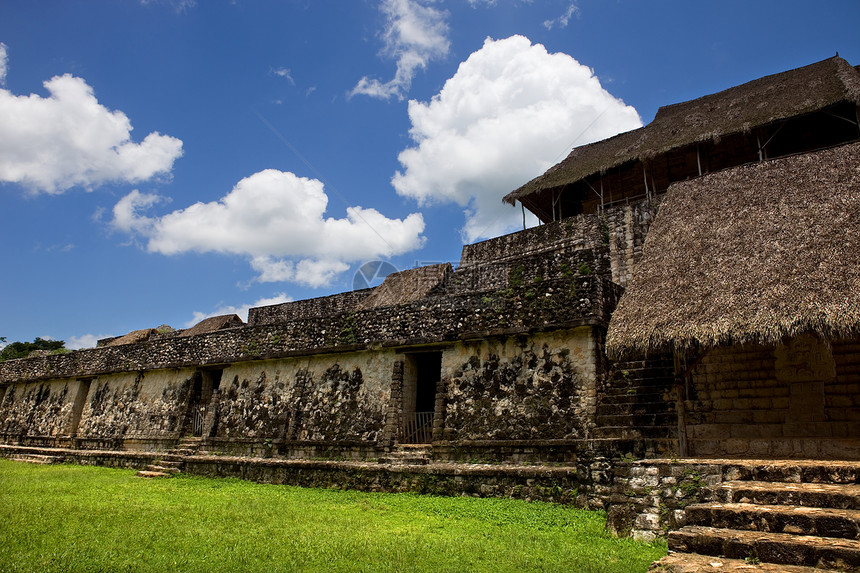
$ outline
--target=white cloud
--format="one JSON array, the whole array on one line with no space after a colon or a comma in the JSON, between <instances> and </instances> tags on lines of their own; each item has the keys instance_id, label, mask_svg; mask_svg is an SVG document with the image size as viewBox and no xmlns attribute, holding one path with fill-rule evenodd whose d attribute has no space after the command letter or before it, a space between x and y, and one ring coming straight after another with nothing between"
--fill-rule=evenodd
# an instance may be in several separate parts
<instances>
[{"instance_id":1,"label":"white cloud","mask_svg":"<svg viewBox=\"0 0 860 573\"><path fill-rule=\"evenodd\" d=\"M116 182L136 183L169 173L176 159L182 155L182 142L178 139L155 132L149 134L138 144L129 138L132 127L127 115L120 111L110 111L98 102L91 87L82 79L67 74L55 77L43 83L50 96L44 98L38 95L16 96L4 89L0 89L0 182L17 183L36 191L58 194L78 185L88 190L105 183Z\"/></svg>"},{"instance_id":2,"label":"white cloud","mask_svg":"<svg viewBox=\"0 0 860 573\"><path fill-rule=\"evenodd\" d=\"M258 272L257 282L293 282L312 287L318 287L330 284L337 275L349 269L349 265L339 260L311 260L307 259L301 260L297 264L290 260L279 259L268 256L256 256L251 261L251 267Z\"/></svg>"},{"instance_id":3,"label":"white cloud","mask_svg":"<svg viewBox=\"0 0 860 573\"><path fill-rule=\"evenodd\" d=\"M166 199L160 196L152 194L142 194L136 188L124 197L120 199L113 209L113 216L112 225L119 230L131 233L132 232L144 235L148 234L152 231L153 220L145 217L138 216L138 211L145 210L154 205L165 201Z\"/></svg>"},{"instance_id":4,"label":"white cloud","mask_svg":"<svg viewBox=\"0 0 860 573\"><path fill-rule=\"evenodd\" d=\"M96 347L98 340L111 337L113 335L101 335L85 334L80 336L70 336L65 342L65 347L71 350L76 350Z\"/></svg>"},{"instance_id":5,"label":"white cloud","mask_svg":"<svg viewBox=\"0 0 860 573\"><path fill-rule=\"evenodd\" d=\"M292 297L287 296L285 293L279 293L274 296L269 298L261 298L251 304L245 304L237 306L226 305L222 306L211 312L207 313L195 311L192 318L184 324L184 328L189 328L197 324L204 319L215 316L221 316L231 314L237 314L246 323L248 319L248 313L250 308L279 304L293 301Z\"/></svg>"},{"instance_id":6,"label":"white cloud","mask_svg":"<svg viewBox=\"0 0 860 573\"><path fill-rule=\"evenodd\" d=\"M572 2L563 14L556 19L544 21L544 26L549 30L550 30L557 25L563 28L567 27L571 18L575 15L580 15L580 10L576 3Z\"/></svg>"},{"instance_id":7,"label":"white cloud","mask_svg":"<svg viewBox=\"0 0 860 573\"><path fill-rule=\"evenodd\" d=\"M487 39L482 48L471 55L429 103L410 101L408 111L412 124L410 134L416 145L401 152L398 158L404 169L393 176L392 183L398 194L416 199L419 203L452 202L465 207L466 221L463 234L466 241L495 236L521 225L521 211L502 204L501 197L540 174L567 154L572 146L593 142L642 125L636 111L604 90L591 70L564 53L549 54L541 44L532 45L526 37L514 36L503 40Z\"/></svg>"},{"instance_id":8,"label":"white cloud","mask_svg":"<svg viewBox=\"0 0 860 573\"><path fill-rule=\"evenodd\" d=\"M0 87L5 87L5 83L7 72L8 67L8 63L7 46L0 41Z\"/></svg>"},{"instance_id":9,"label":"white cloud","mask_svg":"<svg viewBox=\"0 0 860 573\"><path fill-rule=\"evenodd\" d=\"M291 70L286 68L281 67L279 68L274 68L270 69L270 73L279 77L287 79L291 85L295 85L295 82L291 74Z\"/></svg>"},{"instance_id":10,"label":"white cloud","mask_svg":"<svg viewBox=\"0 0 860 573\"><path fill-rule=\"evenodd\" d=\"M178 13L183 13L196 6L196 0L140 0L142 5L157 4L166 4L170 6Z\"/></svg>"},{"instance_id":11,"label":"white cloud","mask_svg":"<svg viewBox=\"0 0 860 573\"><path fill-rule=\"evenodd\" d=\"M326 284L338 273L346 270L349 262L405 253L423 246L424 221L421 213L413 213L402 219L390 219L373 209L349 206L345 218L324 217L328 200L321 181L299 177L291 173L269 169L259 172L239 181L232 191L217 202L198 203L159 217L149 217L141 213L161 201L159 196L132 191L115 205L112 224L116 229L141 236L146 240L148 251L168 255L189 252L213 252L248 256L260 282L290 281L315 286Z\"/></svg>"},{"instance_id":12,"label":"white cloud","mask_svg":"<svg viewBox=\"0 0 860 573\"><path fill-rule=\"evenodd\" d=\"M441 58L447 55L449 49L447 11L438 10L429 5L434 0L383 0L380 7L386 18L385 30L382 35L384 43L382 55L397 60L397 70L394 78L384 83L377 79L362 77L349 95L360 94L387 100L393 97L402 100L418 70L424 69L431 60Z\"/></svg>"}]
</instances>

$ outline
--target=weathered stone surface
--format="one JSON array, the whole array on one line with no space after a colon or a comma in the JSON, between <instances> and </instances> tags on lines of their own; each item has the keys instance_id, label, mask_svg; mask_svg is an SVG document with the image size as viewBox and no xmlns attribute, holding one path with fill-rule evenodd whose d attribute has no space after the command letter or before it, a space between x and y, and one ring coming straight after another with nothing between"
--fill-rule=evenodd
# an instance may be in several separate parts
<instances>
[{"instance_id":1,"label":"weathered stone surface","mask_svg":"<svg viewBox=\"0 0 860 573\"><path fill-rule=\"evenodd\" d=\"M513 337L502 340L487 340L474 344L456 345L451 353L446 353L443 368L443 378L446 388L445 439L486 440L571 439L585 437L593 421L596 393L595 352L591 329L583 328L571 332L539 334L526 339Z\"/></svg>"},{"instance_id":2,"label":"weathered stone surface","mask_svg":"<svg viewBox=\"0 0 860 573\"><path fill-rule=\"evenodd\" d=\"M57 436L67 431L67 422L72 410L73 405L70 393L70 380L51 380L43 382L11 384L7 389L0 404L0 434L9 436L22 435L30 433L45 436Z\"/></svg>"},{"instance_id":3,"label":"weathered stone surface","mask_svg":"<svg viewBox=\"0 0 860 573\"><path fill-rule=\"evenodd\" d=\"M669 536L669 546L671 550L690 553L700 553L737 559L742 559L749 556L756 556L759 560L771 563L823 567L835 569L854 568L860 566L860 541L781 533L768 533L722 529L700 526L688 526L678 531L671 532Z\"/></svg>"},{"instance_id":4,"label":"weathered stone surface","mask_svg":"<svg viewBox=\"0 0 860 573\"><path fill-rule=\"evenodd\" d=\"M754 559L730 559L722 557L684 553L671 553L658 561L653 563L649 569L649 573L827 573L835 570L803 566L782 564L764 563Z\"/></svg>"},{"instance_id":5,"label":"weathered stone surface","mask_svg":"<svg viewBox=\"0 0 860 573\"><path fill-rule=\"evenodd\" d=\"M743 503L712 503L692 505L686 508L687 519L699 525L729 529L762 531L855 539L860 538L860 510L835 509L824 507L802 507L787 505L766 505Z\"/></svg>"},{"instance_id":6,"label":"weathered stone surface","mask_svg":"<svg viewBox=\"0 0 860 573\"><path fill-rule=\"evenodd\" d=\"M193 369L179 370L161 370L144 373L122 373L97 377L91 382L87 401L84 407L77 433L82 438L139 438L178 437L184 419L191 390Z\"/></svg>"}]
</instances>

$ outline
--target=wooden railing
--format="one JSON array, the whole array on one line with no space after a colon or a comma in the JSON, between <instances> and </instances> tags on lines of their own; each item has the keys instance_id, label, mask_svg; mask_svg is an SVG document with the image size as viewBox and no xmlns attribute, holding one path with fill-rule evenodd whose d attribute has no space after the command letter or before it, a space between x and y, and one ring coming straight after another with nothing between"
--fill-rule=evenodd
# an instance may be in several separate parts
<instances>
[{"instance_id":1,"label":"wooden railing","mask_svg":"<svg viewBox=\"0 0 860 573\"><path fill-rule=\"evenodd\" d=\"M205 418L206 408L204 405L197 405L192 407L191 418L191 432L193 436L198 437L202 436L203 432L203 427Z\"/></svg>"},{"instance_id":2,"label":"wooden railing","mask_svg":"<svg viewBox=\"0 0 860 573\"><path fill-rule=\"evenodd\" d=\"M400 433L399 442L405 444L428 444L432 442L432 431L434 412L402 412L402 424Z\"/></svg>"}]
</instances>

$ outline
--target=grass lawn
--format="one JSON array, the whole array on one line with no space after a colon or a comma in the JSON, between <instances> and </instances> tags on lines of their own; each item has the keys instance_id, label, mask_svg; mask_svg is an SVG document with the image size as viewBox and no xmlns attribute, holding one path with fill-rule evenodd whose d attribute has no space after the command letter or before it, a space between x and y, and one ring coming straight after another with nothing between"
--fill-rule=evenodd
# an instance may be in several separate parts
<instances>
[{"instance_id":1,"label":"grass lawn","mask_svg":"<svg viewBox=\"0 0 860 573\"><path fill-rule=\"evenodd\" d=\"M134 471L70 465L39 466L0 459L0 572L191 571L257 571L426 572L485 571L645 572L651 562L667 553L665 543L645 544L609 537L603 532L604 514L548 504L501 499L447 498L406 494L379 494L258 484L229 479L208 479L184 476L153 480L134 477Z\"/></svg>"}]
</instances>

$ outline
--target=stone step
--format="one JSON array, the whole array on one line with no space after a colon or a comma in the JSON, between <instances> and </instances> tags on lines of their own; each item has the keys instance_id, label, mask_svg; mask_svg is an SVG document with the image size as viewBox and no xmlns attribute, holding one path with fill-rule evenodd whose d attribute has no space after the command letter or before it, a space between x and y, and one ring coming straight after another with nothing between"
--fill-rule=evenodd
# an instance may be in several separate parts
<instances>
[{"instance_id":1,"label":"stone step","mask_svg":"<svg viewBox=\"0 0 860 573\"><path fill-rule=\"evenodd\" d=\"M860 484L860 462L842 461L796 461L752 461L738 464L735 468L737 476L732 479L770 482L817 483L850 484Z\"/></svg>"},{"instance_id":2,"label":"stone step","mask_svg":"<svg viewBox=\"0 0 860 573\"><path fill-rule=\"evenodd\" d=\"M641 392L663 392L670 391L673 385L670 377L667 381L666 377L656 377L631 378L627 379L613 378L608 381L604 388L604 392L623 392L629 390L637 390Z\"/></svg>"},{"instance_id":3,"label":"stone step","mask_svg":"<svg viewBox=\"0 0 860 573\"><path fill-rule=\"evenodd\" d=\"M626 404L635 403L670 404L672 403L663 399L663 392L644 392L608 391L600 397L600 404Z\"/></svg>"},{"instance_id":4,"label":"stone step","mask_svg":"<svg viewBox=\"0 0 860 573\"><path fill-rule=\"evenodd\" d=\"M851 510L815 507L760 505L741 503L710 503L689 505L686 509L686 520L688 524L730 529L783 533L850 539L860 539L860 510Z\"/></svg>"},{"instance_id":5,"label":"stone step","mask_svg":"<svg viewBox=\"0 0 860 573\"><path fill-rule=\"evenodd\" d=\"M378 458L378 463L382 464L397 465L425 465L429 464L430 460L429 458L422 456L388 456Z\"/></svg>"},{"instance_id":6,"label":"stone step","mask_svg":"<svg viewBox=\"0 0 860 573\"><path fill-rule=\"evenodd\" d=\"M61 456L57 456L34 454L20 454L18 455L12 456L11 460L15 461L36 464L53 464L62 463L65 459Z\"/></svg>"},{"instance_id":7,"label":"stone step","mask_svg":"<svg viewBox=\"0 0 860 573\"><path fill-rule=\"evenodd\" d=\"M653 368L660 367L672 370L674 367L674 359L666 355L666 357L655 357L645 360L633 360L614 362L612 366L614 370L631 370L639 368Z\"/></svg>"},{"instance_id":8,"label":"stone step","mask_svg":"<svg viewBox=\"0 0 860 573\"><path fill-rule=\"evenodd\" d=\"M202 444L202 438L183 438L178 441L176 448L182 448L195 449L199 448Z\"/></svg>"},{"instance_id":9,"label":"stone step","mask_svg":"<svg viewBox=\"0 0 860 573\"><path fill-rule=\"evenodd\" d=\"M184 462L180 460L175 460L161 459L157 461L157 464L166 467L170 467L180 469L184 466Z\"/></svg>"},{"instance_id":10,"label":"stone step","mask_svg":"<svg viewBox=\"0 0 860 573\"><path fill-rule=\"evenodd\" d=\"M846 569L860 566L860 541L853 540L781 533L766 533L755 531L746 531L699 526L687 526L669 533L668 544L670 550L681 552L718 556L735 559L756 558L762 562L836 569Z\"/></svg>"},{"instance_id":11,"label":"stone step","mask_svg":"<svg viewBox=\"0 0 860 573\"><path fill-rule=\"evenodd\" d=\"M758 562L756 558L734 559L689 553L679 553L671 552L666 556L653 563L649 569L649 573L805 573L828 573L836 570L802 566Z\"/></svg>"},{"instance_id":12,"label":"stone step","mask_svg":"<svg viewBox=\"0 0 860 573\"><path fill-rule=\"evenodd\" d=\"M137 477L152 478L160 478L171 477L172 474L159 471L141 470L136 473Z\"/></svg>"},{"instance_id":13,"label":"stone step","mask_svg":"<svg viewBox=\"0 0 860 573\"><path fill-rule=\"evenodd\" d=\"M596 428L593 433L593 438L599 439L604 438L609 438L625 440L648 439L667 439L677 437L677 426L653 426L641 427L619 426L604 426Z\"/></svg>"},{"instance_id":14,"label":"stone step","mask_svg":"<svg viewBox=\"0 0 860 573\"><path fill-rule=\"evenodd\" d=\"M609 393L623 393L629 391L637 391L643 393L651 392L655 393L660 392L667 392L672 390L672 385L663 378L645 378L633 380L621 380L615 379L609 380L604 388L604 392Z\"/></svg>"},{"instance_id":15,"label":"stone step","mask_svg":"<svg viewBox=\"0 0 860 573\"><path fill-rule=\"evenodd\" d=\"M611 377L623 380L634 380L640 378L653 378L660 377L665 379L672 380L674 375L674 368L670 368L655 366L628 368L618 368L616 365L611 371Z\"/></svg>"},{"instance_id":16,"label":"stone step","mask_svg":"<svg viewBox=\"0 0 860 573\"><path fill-rule=\"evenodd\" d=\"M378 461L380 464L401 465L425 465L430 463L432 458L432 447L421 444L411 445L413 444L402 444L397 446L386 455L379 458Z\"/></svg>"},{"instance_id":17,"label":"stone step","mask_svg":"<svg viewBox=\"0 0 860 573\"><path fill-rule=\"evenodd\" d=\"M612 375L620 378L633 379L638 375L644 374L655 373L666 376L671 380L674 375L674 366L671 364L665 364L655 363L645 364L641 363L635 364L621 364L617 363L613 364L610 371Z\"/></svg>"},{"instance_id":18,"label":"stone step","mask_svg":"<svg viewBox=\"0 0 860 573\"><path fill-rule=\"evenodd\" d=\"M156 464L150 464L145 467L146 471L156 472L160 472L172 474L176 474L181 473L180 469L176 467L167 467L162 465Z\"/></svg>"},{"instance_id":19,"label":"stone step","mask_svg":"<svg viewBox=\"0 0 860 573\"><path fill-rule=\"evenodd\" d=\"M677 415L673 413L662 413L621 414L615 415L598 415L595 423L599 426L611 427L616 426L639 427L660 426L668 426L677 425Z\"/></svg>"},{"instance_id":20,"label":"stone step","mask_svg":"<svg viewBox=\"0 0 860 573\"><path fill-rule=\"evenodd\" d=\"M714 488L712 501L727 503L746 503L762 505L782 505L853 510L860 510L860 485L852 484L793 483L781 482L734 481L725 482Z\"/></svg>"},{"instance_id":21,"label":"stone step","mask_svg":"<svg viewBox=\"0 0 860 573\"><path fill-rule=\"evenodd\" d=\"M635 458L651 458L671 456L677 455L678 441L670 438L658 439L647 439L589 438L587 443L590 451L599 452L603 455L613 458L620 458L633 456Z\"/></svg>"},{"instance_id":22,"label":"stone step","mask_svg":"<svg viewBox=\"0 0 860 573\"><path fill-rule=\"evenodd\" d=\"M633 401L617 403L605 403L601 401L597 407L597 416L605 416L631 414L658 414L674 412L674 405L667 402L639 402Z\"/></svg>"}]
</instances>

